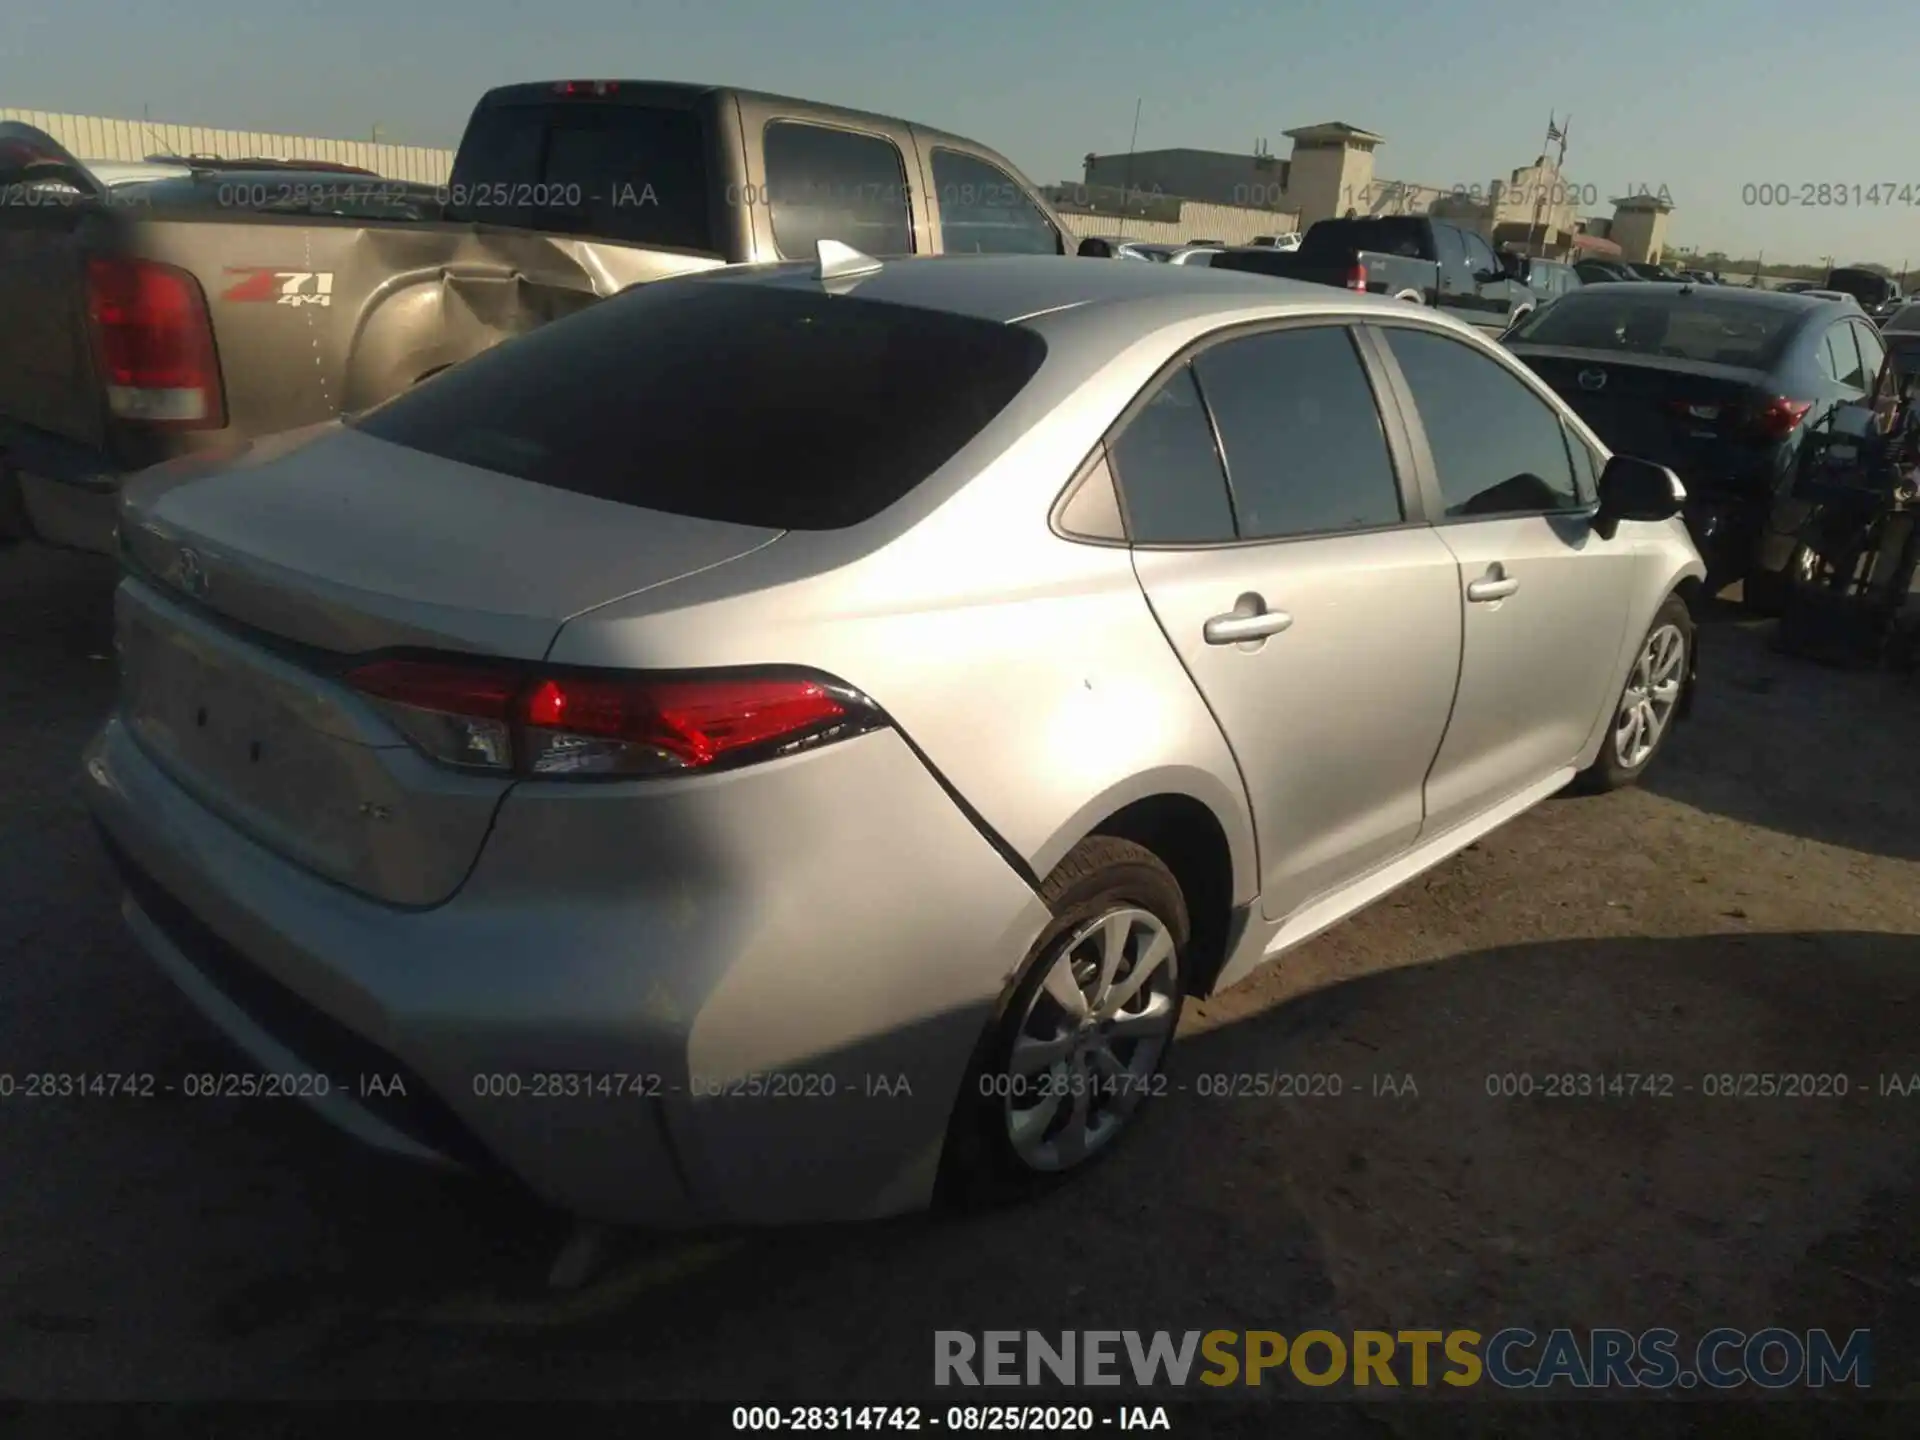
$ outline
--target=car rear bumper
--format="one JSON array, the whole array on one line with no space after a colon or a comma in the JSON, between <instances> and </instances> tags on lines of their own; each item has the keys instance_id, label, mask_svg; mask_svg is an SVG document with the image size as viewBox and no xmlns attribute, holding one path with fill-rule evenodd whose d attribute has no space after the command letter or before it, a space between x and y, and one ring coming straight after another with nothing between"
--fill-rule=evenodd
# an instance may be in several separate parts
<instances>
[{"instance_id":1,"label":"car rear bumper","mask_svg":"<svg viewBox=\"0 0 1920 1440\"><path fill-rule=\"evenodd\" d=\"M330 884L258 846L176 786L116 718L91 743L84 763L87 801L127 882L123 910L135 936L189 998L266 1071L305 1077L298 1089L320 1113L368 1143L420 1159L504 1172L547 1201L598 1220L659 1226L863 1219L921 1208L930 1199L951 1106L994 1002L1047 915L1043 904L975 830L897 734L881 732L735 774L620 788L523 786L509 797L469 882L444 906L393 909Z\"/></svg>"}]
</instances>

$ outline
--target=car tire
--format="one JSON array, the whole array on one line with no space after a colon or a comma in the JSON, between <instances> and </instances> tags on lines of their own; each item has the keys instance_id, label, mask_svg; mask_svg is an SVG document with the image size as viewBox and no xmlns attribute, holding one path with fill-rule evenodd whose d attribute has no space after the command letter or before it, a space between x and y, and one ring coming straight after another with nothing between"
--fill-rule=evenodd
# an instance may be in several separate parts
<instances>
[{"instance_id":1,"label":"car tire","mask_svg":"<svg viewBox=\"0 0 1920 1440\"><path fill-rule=\"evenodd\" d=\"M1757 566L1748 572L1742 581L1742 606L1755 614L1770 618L1778 618L1784 611L1789 594L1793 586L1792 567L1798 561L1801 547L1797 547L1788 572L1771 571Z\"/></svg>"},{"instance_id":2,"label":"car tire","mask_svg":"<svg viewBox=\"0 0 1920 1440\"><path fill-rule=\"evenodd\" d=\"M8 468L0 465L0 548L32 537L33 531L17 474Z\"/></svg>"},{"instance_id":3,"label":"car tire","mask_svg":"<svg viewBox=\"0 0 1920 1440\"><path fill-rule=\"evenodd\" d=\"M1575 786L1584 793L1601 793L1636 784L1660 752L1685 706L1685 687L1693 682L1694 624L1685 602L1677 595L1669 596L1659 607L1637 651L1625 685L1610 714L1601 750L1594 763L1576 777ZM1650 744L1642 744L1645 726L1657 719ZM1628 722L1630 711L1638 710L1642 729L1637 731ZM1656 679L1654 693L1648 693L1647 678L1672 676L1672 680ZM1662 701L1659 697L1669 682L1675 687ZM1670 648L1677 638L1677 652Z\"/></svg>"},{"instance_id":4,"label":"car tire","mask_svg":"<svg viewBox=\"0 0 1920 1440\"><path fill-rule=\"evenodd\" d=\"M1083 1172L1115 1149L1135 1127L1147 1102L1167 1088L1162 1069L1183 1008L1190 925L1185 897L1173 874L1153 852L1130 840L1097 835L1079 842L1039 888L1053 915L1010 983L976 1051L956 1103L943 1155L938 1200L950 1206L973 1208L1031 1196ZM1135 975L1141 977L1123 1005L1114 1005ZM1098 966L1111 955L1116 964L1103 980ZM1062 1001L1075 995L1082 1015Z\"/></svg>"}]
</instances>

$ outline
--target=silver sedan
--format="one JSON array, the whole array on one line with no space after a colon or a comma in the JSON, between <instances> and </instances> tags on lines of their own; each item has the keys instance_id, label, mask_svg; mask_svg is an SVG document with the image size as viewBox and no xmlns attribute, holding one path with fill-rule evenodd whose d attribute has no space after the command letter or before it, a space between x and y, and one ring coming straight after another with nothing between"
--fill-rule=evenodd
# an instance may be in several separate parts
<instances>
[{"instance_id":1,"label":"silver sedan","mask_svg":"<svg viewBox=\"0 0 1920 1440\"><path fill-rule=\"evenodd\" d=\"M819 264L741 268L647 285L505 344L364 415L152 473L129 488L121 511L120 702L85 756L86 795L125 881L124 918L153 960L277 1085L378 1147L509 1175L554 1203L598 1219L665 1225L869 1218L1047 1185L1110 1151L1158 1094L1183 1001L1227 987L1574 781L1606 789L1642 775L1691 697L1693 632L1685 600L1702 578L1669 471L1609 455L1590 430L1519 363L1454 320L1386 299L1203 268L999 256L878 262L826 245Z\"/></svg>"}]
</instances>

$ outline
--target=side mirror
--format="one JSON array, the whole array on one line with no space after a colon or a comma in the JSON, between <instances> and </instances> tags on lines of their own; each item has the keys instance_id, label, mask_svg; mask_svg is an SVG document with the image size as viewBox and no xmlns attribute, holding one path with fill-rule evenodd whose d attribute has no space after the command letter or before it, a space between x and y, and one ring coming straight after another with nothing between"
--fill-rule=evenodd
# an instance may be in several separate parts
<instances>
[{"instance_id":1,"label":"side mirror","mask_svg":"<svg viewBox=\"0 0 1920 1440\"><path fill-rule=\"evenodd\" d=\"M1075 254L1081 258L1096 258L1109 259L1114 257L1115 251L1111 243L1098 237L1089 237L1080 241Z\"/></svg>"},{"instance_id":2,"label":"side mirror","mask_svg":"<svg viewBox=\"0 0 1920 1440\"><path fill-rule=\"evenodd\" d=\"M1603 539L1612 539L1622 521L1657 522L1680 516L1687 498L1685 487L1673 470L1655 463L1626 456L1614 456L1607 464L1598 481L1599 506L1592 526Z\"/></svg>"},{"instance_id":3,"label":"side mirror","mask_svg":"<svg viewBox=\"0 0 1920 1440\"><path fill-rule=\"evenodd\" d=\"M1504 271L1496 269L1484 269L1475 272L1474 279L1477 284L1494 284L1509 278Z\"/></svg>"}]
</instances>

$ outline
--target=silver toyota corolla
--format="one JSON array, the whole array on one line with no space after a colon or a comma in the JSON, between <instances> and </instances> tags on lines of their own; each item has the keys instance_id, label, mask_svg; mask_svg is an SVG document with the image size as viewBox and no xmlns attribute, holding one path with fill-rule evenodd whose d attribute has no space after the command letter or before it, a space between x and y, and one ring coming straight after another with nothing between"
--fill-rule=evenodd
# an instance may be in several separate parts
<instances>
[{"instance_id":1,"label":"silver toyota corolla","mask_svg":"<svg viewBox=\"0 0 1920 1440\"><path fill-rule=\"evenodd\" d=\"M819 264L743 268L648 285L494 349L370 413L147 476L124 500L117 620L123 692L85 759L88 799L126 881L125 920L161 968L285 1092L387 1150L500 1171L582 1215L655 1225L870 1217L1034 1187L1106 1153L1156 1094L1183 1001L1229 985L1579 778L1601 789L1637 779L1691 698L1693 633L1684 598L1702 578L1669 471L1618 458L1521 365L1456 321L1387 299L1211 269L1010 256L877 262L828 246Z\"/></svg>"}]
</instances>

